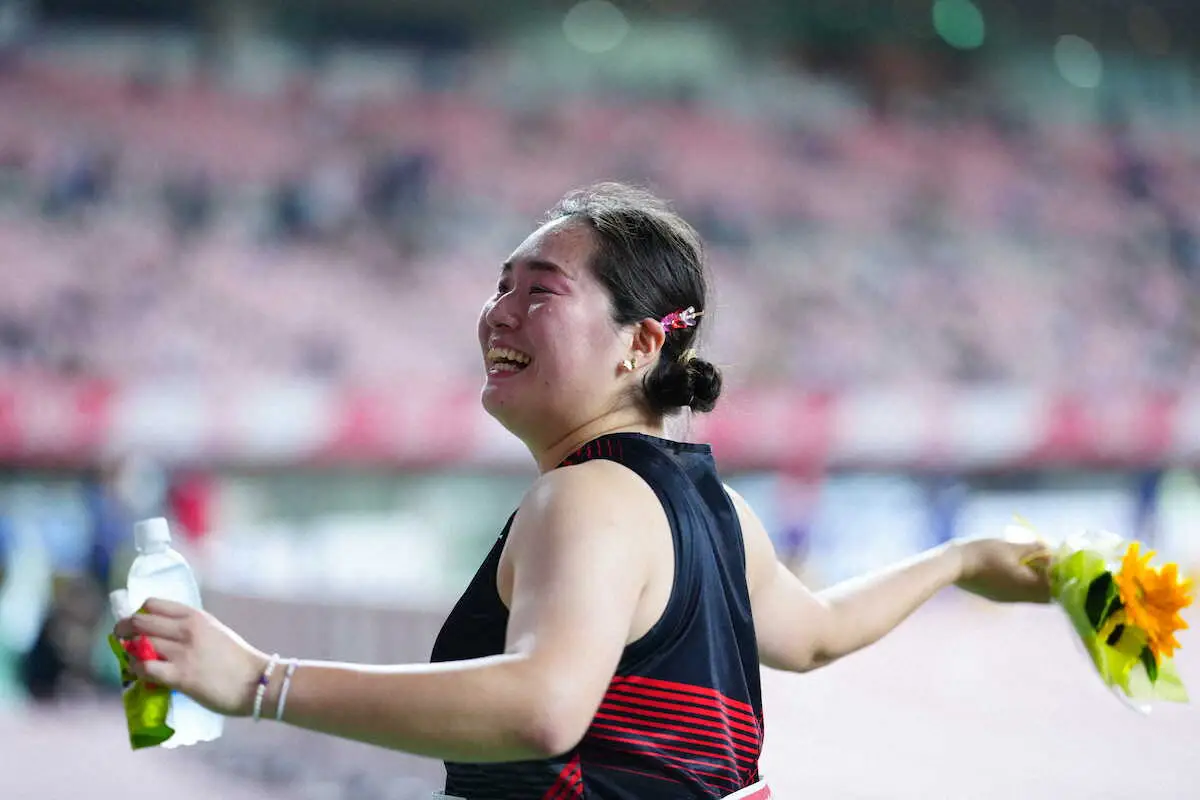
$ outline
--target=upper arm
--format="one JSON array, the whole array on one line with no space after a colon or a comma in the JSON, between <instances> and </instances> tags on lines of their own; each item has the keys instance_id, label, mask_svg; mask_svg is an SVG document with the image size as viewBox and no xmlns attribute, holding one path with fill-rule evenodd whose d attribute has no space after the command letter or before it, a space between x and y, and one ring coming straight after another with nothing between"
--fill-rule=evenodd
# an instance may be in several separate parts
<instances>
[{"instance_id":1,"label":"upper arm","mask_svg":"<svg viewBox=\"0 0 1200 800\"><path fill-rule=\"evenodd\" d=\"M507 652L525 654L552 720L546 721L560 732L550 737L562 740L566 750L582 737L606 691L629 636L631 623L650 573L644 542L647 528L664 515L656 495L638 476L621 466L608 461L593 461L544 474L523 502L512 525L501 564L502 590L510 610L506 646Z\"/></svg>"},{"instance_id":2,"label":"upper arm","mask_svg":"<svg viewBox=\"0 0 1200 800\"><path fill-rule=\"evenodd\" d=\"M747 575L760 661L765 666L791 671L806 671L825 663L830 639L831 614L827 605L804 585L778 558L767 531L750 506L740 495L727 486L726 490L734 504L741 525L746 555Z\"/></svg>"}]
</instances>

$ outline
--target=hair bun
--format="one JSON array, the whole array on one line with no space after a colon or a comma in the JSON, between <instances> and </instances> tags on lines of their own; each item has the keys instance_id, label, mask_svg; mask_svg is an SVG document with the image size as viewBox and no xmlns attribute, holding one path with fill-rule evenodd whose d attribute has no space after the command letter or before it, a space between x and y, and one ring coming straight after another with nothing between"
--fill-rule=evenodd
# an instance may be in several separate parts
<instances>
[{"instance_id":1,"label":"hair bun","mask_svg":"<svg viewBox=\"0 0 1200 800\"><path fill-rule=\"evenodd\" d=\"M685 361L673 360L663 362L645 379L645 391L648 402L656 413L665 414L684 408L689 408L698 412L710 412L715 406L722 388L722 377L717 367L707 360L693 357Z\"/></svg>"},{"instance_id":2,"label":"hair bun","mask_svg":"<svg viewBox=\"0 0 1200 800\"><path fill-rule=\"evenodd\" d=\"M720 395L722 387L722 375L716 366L707 360L693 357L686 362L686 367L691 395L691 399L688 406L695 411L706 412L713 410Z\"/></svg>"}]
</instances>

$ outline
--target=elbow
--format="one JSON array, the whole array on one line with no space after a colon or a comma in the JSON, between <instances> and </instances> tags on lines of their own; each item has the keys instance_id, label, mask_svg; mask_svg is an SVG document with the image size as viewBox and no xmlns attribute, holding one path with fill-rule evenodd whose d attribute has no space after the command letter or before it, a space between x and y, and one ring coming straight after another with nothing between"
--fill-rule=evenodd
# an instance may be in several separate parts
<instances>
[{"instance_id":1,"label":"elbow","mask_svg":"<svg viewBox=\"0 0 1200 800\"><path fill-rule=\"evenodd\" d=\"M530 759L550 759L571 751L583 739L583 733L571 730L565 725L553 724L533 724L521 732L521 749L528 753Z\"/></svg>"},{"instance_id":2,"label":"elbow","mask_svg":"<svg viewBox=\"0 0 1200 800\"><path fill-rule=\"evenodd\" d=\"M819 669L832 663L838 659L840 655L822 650L808 654L806 658L795 667L794 671L800 673L807 673Z\"/></svg>"},{"instance_id":3,"label":"elbow","mask_svg":"<svg viewBox=\"0 0 1200 800\"><path fill-rule=\"evenodd\" d=\"M577 696L572 697L569 691L553 691L543 686L536 694L536 699L527 706L518 735L521 749L531 754L530 758L552 758L571 751L583 738L591 722L592 715L583 710Z\"/></svg>"},{"instance_id":4,"label":"elbow","mask_svg":"<svg viewBox=\"0 0 1200 800\"><path fill-rule=\"evenodd\" d=\"M838 656L821 651L807 649L801 652L792 652L785 655L776 657L760 656L762 665L769 668L785 672L802 674L816 670L837 660Z\"/></svg>"},{"instance_id":5,"label":"elbow","mask_svg":"<svg viewBox=\"0 0 1200 800\"><path fill-rule=\"evenodd\" d=\"M793 673L808 673L826 666L840 659L851 651L844 639L832 631L823 633L808 641L791 646L770 661L764 660L765 665Z\"/></svg>"},{"instance_id":6,"label":"elbow","mask_svg":"<svg viewBox=\"0 0 1200 800\"><path fill-rule=\"evenodd\" d=\"M829 665L843 658L858 649L851 639L845 636L844 631L828 632L819 638L808 651L805 655L801 672L810 672Z\"/></svg>"},{"instance_id":7,"label":"elbow","mask_svg":"<svg viewBox=\"0 0 1200 800\"><path fill-rule=\"evenodd\" d=\"M857 649L853 643L853 620L847 619L832 604L824 602L825 611L804 654L802 668L796 671L810 672L833 663Z\"/></svg>"}]
</instances>

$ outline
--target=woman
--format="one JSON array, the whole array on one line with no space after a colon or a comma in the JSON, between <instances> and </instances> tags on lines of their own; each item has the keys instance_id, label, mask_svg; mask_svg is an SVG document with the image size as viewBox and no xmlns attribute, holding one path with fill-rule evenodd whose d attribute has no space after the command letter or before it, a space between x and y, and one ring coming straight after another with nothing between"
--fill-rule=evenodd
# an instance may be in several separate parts
<instances>
[{"instance_id":1,"label":"woman","mask_svg":"<svg viewBox=\"0 0 1200 800\"><path fill-rule=\"evenodd\" d=\"M769 798L757 766L762 740L759 665L802 673L877 641L936 592L952 583L1000 601L1045 601L1046 581L1027 563L1038 547L992 540L946 545L875 575L814 596L778 561L762 524L743 500L720 482L709 448L665 439L664 421L679 410L711 411L721 390L720 373L690 349L703 322L707 289L700 242L692 229L654 197L624 186L606 184L566 196L502 267L498 288L481 310L479 339L486 369L483 406L527 446L541 473L441 630L430 665L371 666L303 661L280 666L203 612L151 599L144 614L117 623L118 636L146 635L163 660L135 663L139 675L183 691L219 713L261 717L447 761L447 795L471 798Z\"/></svg>"}]
</instances>

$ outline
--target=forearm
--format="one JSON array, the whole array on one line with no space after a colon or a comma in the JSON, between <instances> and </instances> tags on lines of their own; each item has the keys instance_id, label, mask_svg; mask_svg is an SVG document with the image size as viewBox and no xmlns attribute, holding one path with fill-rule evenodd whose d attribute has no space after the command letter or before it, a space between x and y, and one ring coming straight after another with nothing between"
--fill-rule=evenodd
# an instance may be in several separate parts
<instances>
[{"instance_id":1,"label":"forearm","mask_svg":"<svg viewBox=\"0 0 1200 800\"><path fill-rule=\"evenodd\" d=\"M961 559L959 551L949 543L879 571L840 583L820 593L819 597L828 609L828 622L818 661L827 663L874 643L891 631L940 590L955 583L961 575Z\"/></svg>"},{"instance_id":2,"label":"forearm","mask_svg":"<svg viewBox=\"0 0 1200 800\"><path fill-rule=\"evenodd\" d=\"M527 656L508 655L435 665L372 666L301 660L293 676L285 702L283 721L302 728L424 756L453 761L484 762L523 760L546 756L540 735L540 714L545 702L534 689L537 683L528 679ZM274 673L262 716L273 718L279 701L284 668L281 664Z\"/></svg>"}]
</instances>

